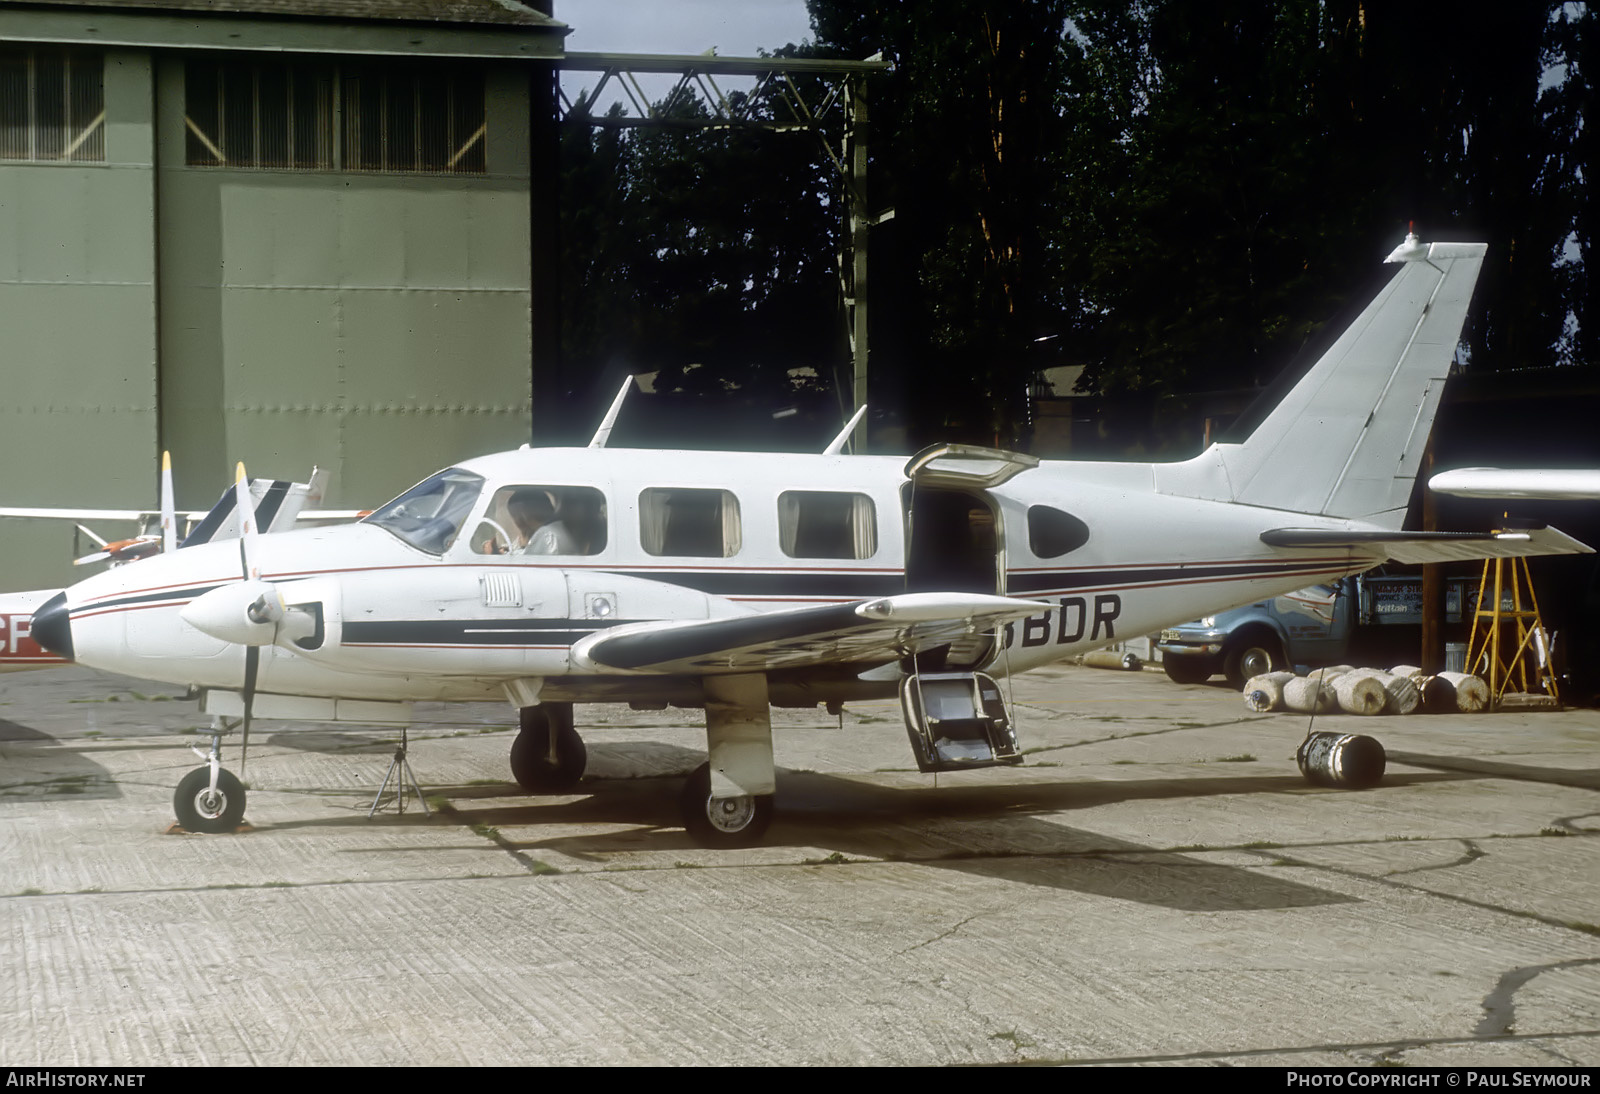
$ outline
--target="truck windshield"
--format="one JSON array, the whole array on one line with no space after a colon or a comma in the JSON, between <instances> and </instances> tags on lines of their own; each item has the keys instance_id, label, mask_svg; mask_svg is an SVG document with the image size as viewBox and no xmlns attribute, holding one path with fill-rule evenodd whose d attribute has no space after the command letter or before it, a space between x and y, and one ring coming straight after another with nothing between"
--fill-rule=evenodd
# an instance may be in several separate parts
<instances>
[{"instance_id":1,"label":"truck windshield","mask_svg":"<svg viewBox=\"0 0 1600 1094\"><path fill-rule=\"evenodd\" d=\"M447 469L425 480L365 518L365 522L382 527L410 545L431 554L440 555L451 545L482 490L484 479L479 475L460 469Z\"/></svg>"}]
</instances>

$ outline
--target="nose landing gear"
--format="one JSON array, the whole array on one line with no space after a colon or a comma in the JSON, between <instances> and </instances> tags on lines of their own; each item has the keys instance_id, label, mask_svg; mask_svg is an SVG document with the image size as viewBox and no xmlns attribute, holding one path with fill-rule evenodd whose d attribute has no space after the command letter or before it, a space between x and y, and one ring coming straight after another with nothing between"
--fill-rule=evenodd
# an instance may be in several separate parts
<instances>
[{"instance_id":1,"label":"nose landing gear","mask_svg":"<svg viewBox=\"0 0 1600 1094\"><path fill-rule=\"evenodd\" d=\"M174 796L173 803L178 825L186 831L213 833L232 831L242 822L247 796L242 782L232 773L221 767L220 742L222 734L230 728L220 716L213 728L210 752L191 749L207 764L188 773L179 783Z\"/></svg>"}]
</instances>

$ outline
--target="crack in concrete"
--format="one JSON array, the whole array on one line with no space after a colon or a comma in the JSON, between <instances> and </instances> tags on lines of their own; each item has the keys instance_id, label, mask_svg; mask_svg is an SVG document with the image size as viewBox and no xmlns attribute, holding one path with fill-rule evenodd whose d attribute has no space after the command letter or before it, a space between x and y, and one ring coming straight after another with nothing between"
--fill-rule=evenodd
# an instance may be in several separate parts
<instances>
[{"instance_id":1,"label":"crack in concrete","mask_svg":"<svg viewBox=\"0 0 1600 1094\"><path fill-rule=\"evenodd\" d=\"M897 952L894 956L901 956L929 946L953 935L967 924L988 913L975 913L956 923L946 930L935 936L920 943Z\"/></svg>"},{"instance_id":2,"label":"crack in concrete","mask_svg":"<svg viewBox=\"0 0 1600 1094\"><path fill-rule=\"evenodd\" d=\"M509 855L530 875L537 876L556 874L562 871L524 853L495 827L470 823L448 802L441 802L436 805L435 813L462 826L487 839Z\"/></svg>"},{"instance_id":3,"label":"crack in concrete","mask_svg":"<svg viewBox=\"0 0 1600 1094\"><path fill-rule=\"evenodd\" d=\"M1502 975L1495 986L1482 1002L1484 1017L1475 1029L1475 1034L1484 1038L1515 1034L1515 993L1529 982L1546 972L1590 965L1600 964L1600 958L1570 960L1543 965L1527 966L1513 969Z\"/></svg>"},{"instance_id":4,"label":"crack in concrete","mask_svg":"<svg viewBox=\"0 0 1600 1094\"><path fill-rule=\"evenodd\" d=\"M1556 818L1555 824L1577 834L1593 834L1600 833L1600 828L1588 827L1578 824L1579 821L1591 818L1600 818L1600 813L1585 813L1564 817Z\"/></svg>"},{"instance_id":5,"label":"crack in concrete","mask_svg":"<svg viewBox=\"0 0 1600 1094\"><path fill-rule=\"evenodd\" d=\"M1459 840L1467 849L1465 853L1450 862L1391 871L1382 876L1393 877L1415 873L1449 869L1469 864L1487 856L1488 852L1481 849L1472 839L1463 838Z\"/></svg>"},{"instance_id":6,"label":"crack in concrete","mask_svg":"<svg viewBox=\"0 0 1600 1094\"><path fill-rule=\"evenodd\" d=\"M1484 911L1505 915L1591 936L1597 933L1593 926L1560 919L1537 912L1520 910L1472 898L1434 890L1396 880L1390 876L1368 874L1350 868L1311 862L1280 853L1273 856L1281 864L1314 870L1321 870L1358 880L1443 900ZM1254 852L1266 858L1266 851ZM1278 848L1279 853L1289 849Z\"/></svg>"},{"instance_id":7,"label":"crack in concrete","mask_svg":"<svg viewBox=\"0 0 1600 1094\"><path fill-rule=\"evenodd\" d=\"M7 783L0 787L0 794L9 794L21 789L36 788L60 788L65 786L78 787L101 784L115 785L117 780L110 776L85 774L57 776L42 779Z\"/></svg>"}]
</instances>

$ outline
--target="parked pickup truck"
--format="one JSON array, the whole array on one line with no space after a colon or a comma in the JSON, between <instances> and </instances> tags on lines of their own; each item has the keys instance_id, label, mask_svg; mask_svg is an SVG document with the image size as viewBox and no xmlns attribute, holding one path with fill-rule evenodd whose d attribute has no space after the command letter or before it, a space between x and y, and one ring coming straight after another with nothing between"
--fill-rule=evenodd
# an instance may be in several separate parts
<instances>
[{"instance_id":1,"label":"parked pickup truck","mask_svg":"<svg viewBox=\"0 0 1600 1094\"><path fill-rule=\"evenodd\" d=\"M1220 672L1238 689L1252 676L1293 666L1315 666L1353 660L1351 645L1363 636L1363 628L1421 624L1421 578L1416 575L1366 574L1329 584L1316 585L1161 631L1158 647L1167 676L1180 683L1199 683ZM1460 623L1464 599L1477 593L1476 579L1448 578L1446 582L1446 623Z\"/></svg>"}]
</instances>

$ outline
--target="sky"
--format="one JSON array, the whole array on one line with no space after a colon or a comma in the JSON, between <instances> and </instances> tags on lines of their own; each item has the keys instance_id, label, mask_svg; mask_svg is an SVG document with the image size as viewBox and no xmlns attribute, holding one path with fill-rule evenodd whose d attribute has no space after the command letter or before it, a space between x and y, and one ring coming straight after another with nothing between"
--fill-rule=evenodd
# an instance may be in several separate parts
<instances>
[{"instance_id":1,"label":"sky","mask_svg":"<svg viewBox=\"0 0 1600 1094\"><path fill-rule=\"evenodd\" d=\"M720 57L747 57L810 38L811 31L804 0L555 0L555 17L574 29L565 40L566 51L698 55L714 47ZM598 80L593 73L567 73L562 78L562 88L570 100ZM641 77L641 86L652 101L666 96L674 81L668 76ZM600 112L620 97L614 83L599 105ZM736 79L723 90L744 90Z\"/></svg>"},{"instance_id":2,"label":"sky","mask_svg":"<svg viewBox=\"0 0 1600 1094\"><path fill-rule=\"evenodd\" d=\"M565 41L568 51L699 54L714 46L721 56L755 56L758 48L769 50L811 37L804 0L555 0L555 17L574 29Z\"/></svg>"}]
</instances>

